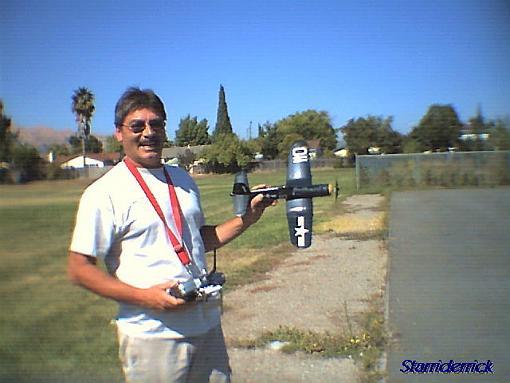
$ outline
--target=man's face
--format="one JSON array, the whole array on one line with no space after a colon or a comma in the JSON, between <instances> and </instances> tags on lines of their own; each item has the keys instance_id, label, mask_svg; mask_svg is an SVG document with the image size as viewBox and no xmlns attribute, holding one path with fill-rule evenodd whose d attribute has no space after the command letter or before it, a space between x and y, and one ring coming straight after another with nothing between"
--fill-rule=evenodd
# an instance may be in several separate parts
<instances>
[{"instance_id":1,"label":"man's face","mask_svg":"<svg viewBox=\"0 0 510 383\"><path fill-rule=\"evenodd\" d=\"M161 166L161 157L163 145L166 139L165 135L164 122L161 117L149 109L144 108L129 113L124 120L122 126L117 126L116 131L116 137L118 141L122 143L124 150L126 156L133 161L137 167L153 168Z\"/></svg>"}]
</instances>

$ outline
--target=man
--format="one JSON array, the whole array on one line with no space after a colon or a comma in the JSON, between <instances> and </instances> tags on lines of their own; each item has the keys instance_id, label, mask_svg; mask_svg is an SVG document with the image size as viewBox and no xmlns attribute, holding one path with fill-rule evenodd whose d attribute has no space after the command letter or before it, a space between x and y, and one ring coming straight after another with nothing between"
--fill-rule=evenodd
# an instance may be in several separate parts
<instances>
[{"instance_id":1,"label":"man","mask_svg":"<svg viewBox=\"0 0 510 383\"><path fill-rule=\"evenodd\" d=\"M221 247L239 235L258 220L270 202L259 196L253 199L245 216L233 218L216 226L205 225L197 186L183 169L161 165L161 153L166 136L165 131L166 113L162 100L151 90L129 88L120 98L115 109L115 136L124 147L125 159L84 191L81 199L68 258L68 273L72 281L102 296L119 302L119 313L117 319L119 354L127 382L185 382L230 381L230 369L220 321L220 299L197 302L189 302L168 293L176 284L192 277L197 278L206 269L205 252ZM97 267L97 258L105 262L108 274Z\"/></svg>"}]
</instances>

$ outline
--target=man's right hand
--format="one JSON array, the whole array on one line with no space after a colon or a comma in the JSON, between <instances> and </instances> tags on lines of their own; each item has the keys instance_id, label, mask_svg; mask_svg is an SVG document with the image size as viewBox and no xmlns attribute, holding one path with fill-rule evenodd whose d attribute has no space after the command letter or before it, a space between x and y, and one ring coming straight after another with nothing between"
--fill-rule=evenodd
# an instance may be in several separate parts
<instances>
[{"instance_id":1,"label":"man's right hand","mask_svg":"<svg viewBox=\"0 0 510 383\"><path fill-rule=\"evenodd\" d=\"M167 291L176 285L178 283L173 281L156 285L146 289L142 289L142 295L140 301L142 306L152 309L157 310L162 310L175 309L181 306L187 302L183 299L177 298L169 294Z\"/></svg>"},{"instance_id":2,"label":"man's right hand","mask_svg":"<svg viewBox=\"0 0 510 383\"><path fill-rule=\"evenodd\" d=\"M75 284L82 286L95 293L104 297L119 301L137 305L156 310L162 310L175 309L181 306L186 302L167 293L168 289L176 285L177 282L173 281L167 282L143 289L126 284L106 273L96 266L96 258L91 256L70 251L68 259L68 272L70 280Z\"/></svg>"}]
</instances>

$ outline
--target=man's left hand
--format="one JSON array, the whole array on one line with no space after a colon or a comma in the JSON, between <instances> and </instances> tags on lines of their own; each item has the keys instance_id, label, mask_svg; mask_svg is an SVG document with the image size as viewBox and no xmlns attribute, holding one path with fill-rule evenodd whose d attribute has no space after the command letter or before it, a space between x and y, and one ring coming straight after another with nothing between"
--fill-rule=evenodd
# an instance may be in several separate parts
<instances>
[{"instance_id":1,"label":"man's left hand","mask_svg":"<svg viewBox=\"0 0 510 383\"><path fill-rule=\"evenodd\" d=\"M258 221L261 217L267 207L276 205L279 200L264 198L263 194L258 194L251 200L250 205L247 209L245 215L241 218L243 218L243 223L247 223L248 225L252 225ZM252 188L253 192L258 189L267 188L269 185L261 184L263 185L258 185Z\"/></svg>"}]
</instances>

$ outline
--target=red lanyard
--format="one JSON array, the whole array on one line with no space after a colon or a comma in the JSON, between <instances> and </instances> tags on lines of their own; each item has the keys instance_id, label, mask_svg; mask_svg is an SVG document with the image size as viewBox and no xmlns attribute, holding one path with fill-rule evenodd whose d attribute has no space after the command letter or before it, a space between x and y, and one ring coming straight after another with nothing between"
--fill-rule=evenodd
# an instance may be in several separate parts
<instances>
[{"instance_id":1,"label":"red lanyard","mask_svg":"<svg viewBox=\"0 0 510 383\"><path fill-rule=\"evenodd\" d=\"M183 239L182 238L182 213L175 189L170 177L165 167L163 166L165 176L168 187L173 216L175 221L177 231L182 241L178 240L167 224L163 211L143 178L134 163L126 157L124 160L128 168L139 184L154 208L156 212L164 224L168 236L176 253L182 264L186 266L190 264L191 262L189 255L182 243Z\"/></svg>"}]
</instances>

